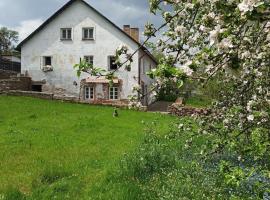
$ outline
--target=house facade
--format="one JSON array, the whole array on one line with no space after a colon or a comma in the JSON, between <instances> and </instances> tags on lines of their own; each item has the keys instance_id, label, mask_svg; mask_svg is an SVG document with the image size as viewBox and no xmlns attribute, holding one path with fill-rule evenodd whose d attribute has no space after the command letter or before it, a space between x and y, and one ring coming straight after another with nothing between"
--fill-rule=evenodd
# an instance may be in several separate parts
<instances>
[{"instance_id":1,"label":"house facade","mask_svg":"<svg viewBox=\"0 0 270 200\"><path fill-rule=\"evenodd\" d=\"M27 38L19 44L17 49L21 51L21 61L22 73L27 73L33 79L33 87L35 90L53 93L57 95L79 97L83 101L91 103L114 102L118 102L127 103L129 95L134 95L133 87L139 85L144 93L147 94L153 81L145 74L151 69L156 67L156 62L152 55L143 46L134 56L130 72L123 69L118 70L112 86L105 78L90 77L86 74L82 73L81 77L77 77L76 70L73 69L74 64L79 63L80 59L84 59L88 62L94 65L109 71L115 69L114 58L116 49L121 45L127 46L130 52L136 51L141 45L139 42L139 29L125 25L122 30L83 0L71 0L59 10ZM145 95L141 102L145 105L150 104L153 100L149 95Z\"/></svg>"}]
</instances>

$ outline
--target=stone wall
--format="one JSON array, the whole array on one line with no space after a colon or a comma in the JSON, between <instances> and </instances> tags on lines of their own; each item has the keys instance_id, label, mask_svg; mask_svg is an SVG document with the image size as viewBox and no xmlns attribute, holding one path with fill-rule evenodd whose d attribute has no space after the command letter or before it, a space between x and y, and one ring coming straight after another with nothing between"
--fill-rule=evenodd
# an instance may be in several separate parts
<instances>
[{"instance_id":1,"label":"stone wall","mask_svg":"<svg viewBox=\"0 0 270 200\"><path fill-rule=\"evenodd\" d=\"M0 92L3 92L13 90L18 90L27 91L31 90L31 82L32 82L30 77L11 77L13 78L5 79L0 79Z\"/></svg>"},{"instance_id":2,"label":"stone wall","mask_svg":"<svg viewBox=\"0 0 270 200\"><path fill-rule=\"evenodd\" d=\"M8 79L12 76L16 76L18 73L17 72L2 70L0 68L0 80L4 79Z\"/></svg>"},{"instance_id":3,"label":"stone wall","mask_svg":"<svg viewBox=\"0 0 270 200\"><path fill-rule=\"evenodd\" d=\"M21 91L15 90L11 90L6 92L7 95L16 96L23 96L30 97L39 98L43 99L52 100L54 99L54 95L51 93L38 92L28 91Z\"/></svg>"},{"instance_id":4,"label":"stone wall","mask_svg":"<svg viewBox=\"0 0 270 200\"><path fill-rule=\"evenodd\" d=\"M212 110L204 108L200 108L184 107L183 105L173 104L170 106L169 106L168 110L172 115L179 116L193 116L200 115L198 116L208 115L212 112L210 111Z\"/></svg>"},{"instance_id":5,"label":"stone wall","mask_svg":"<svg viewBox=\"0 0 270 200\"><path fill-rule=\"evenodd\" d=\"M97 105L112 106L126 108L128 107L128 101L123 100L121 101L101 101L89 102L81 100L80 99L76 97L66 96L62 96L56 95L52 93L41 92L25 91L9 90L11 91L8 91L2 92L3 93L7 95L16 96L22 96L38 98L43 99L52 100L56 100L66 102L79 103L93 105ZM0 93L1 95L1 91L0 90Z\"/></svg>"}]
</instances>

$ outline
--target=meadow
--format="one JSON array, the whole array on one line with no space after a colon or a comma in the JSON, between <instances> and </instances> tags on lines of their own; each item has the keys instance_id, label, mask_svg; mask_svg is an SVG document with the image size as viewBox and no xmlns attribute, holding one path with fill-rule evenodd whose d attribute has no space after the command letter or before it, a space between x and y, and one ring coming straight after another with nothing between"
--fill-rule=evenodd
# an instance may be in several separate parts
<instances>
[{"instance_id":1,"label":"meadow","mask_svg":"<svg viewBox=\"0 0 270 200\"><path fill-rule=\"evenodd\" d=\"M156 121L156 127L161 135L169 130L170 123L176 120L176 118L166 115L126 110L119 110L119 117L113 118L113 107L107 107L84 105L43 100L24 97L0 96L0 199L91 199L92 193L98 193L93 190L94 186L102 184L112 172L118 168L120 159L127 153L134 150L142 141L144 137L144 131L146 124Z\"/></svg>"}]
</instances>

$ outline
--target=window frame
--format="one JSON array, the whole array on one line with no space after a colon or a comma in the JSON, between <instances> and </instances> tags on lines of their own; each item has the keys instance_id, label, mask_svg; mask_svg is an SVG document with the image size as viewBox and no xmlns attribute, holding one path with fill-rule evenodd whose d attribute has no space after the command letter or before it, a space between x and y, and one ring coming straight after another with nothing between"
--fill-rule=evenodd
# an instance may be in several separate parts
<instances>
[{"instance_id":1,"label":"window frame","mask_svg":"<svg viewBox=\"0 0 270 200\"><path fill-rule=\"evenodd\" d=\"M73 37L73 35L72 28L60 28L60 40L63 41L72 41ZM66 31L66 38L63 37L63 31ZM68 34L68 30L70 30L70 38L68 37L69 35Z\"/></svg>"},{"instance_id":2,"label":"window frame","mask_svg":"<svg viewBox=\"0 0 270 200\"><path fill-rule=\"evenodd\" d=\"M84 99L87 100L94 100L94 93L95 95L94 87L90 86L85 86L84 89Z\"/></svg>"},{"instance_id":3,"label":"window frame","mask_svg":"<svg viewBox=\"0 0 270 200\"><path fill-rule=\"evenodd\" d=\"M119 100L119 87L117 86L112 86L114 87L109 87L109 100L113 100L114 101Z\"/></svg>"},{"instance_id":4,"label":"window frame","mask_svg":"<svg viewBox=\"0 0 270 200\"><path fill-rule=\"evenodd\" d=\"M85 41L89 40L92 41L90 40L95 40L95 28L93 27L83 27L82 30L82 40L87 40ZM88 30L88 37L85 37L85 30ZM92 30L93 32L91 39L90 36L89 32L90 34L89 30Z\"/></svg>"},{"instance_id":5,"label":"window frame","mask_svg":"<svg viewBox=\"0 0 270 200\"><path fill-rule=\"evenodd\" d=\"M42 66L52 66L52 62L53 58L52 56L42 56ZM46 59L49 58L50 58L50 62L51 64L50 65L46 65Z\"/></svg>"},{"instance_id":6,"label":"window frame","mask_svg":"<svg viewBox=\"0 0 270 200\"><path fill-rule=\"evenodd\" d=\"M111 58L115 58L113 59L116 60L115 56L111 55L109 56L108 57L108 70L111 71L116 70L118 66L115 64L116 68L115 69L110 67L113 66L111 64Z\"/></svg>"},{"instance_id":7,"label":"window frame","mask_svg":"<svg viewBox=\"0 0 270 200\"><path fill-rule=\"evenodd\" d=\"M94 65L94 56L92 55L85 55L84 58L85 61L90 64ZM87 58L92 58L88 61L92 60L93 61L89 63L87 60Z\"/></svg>"}]
</instances>

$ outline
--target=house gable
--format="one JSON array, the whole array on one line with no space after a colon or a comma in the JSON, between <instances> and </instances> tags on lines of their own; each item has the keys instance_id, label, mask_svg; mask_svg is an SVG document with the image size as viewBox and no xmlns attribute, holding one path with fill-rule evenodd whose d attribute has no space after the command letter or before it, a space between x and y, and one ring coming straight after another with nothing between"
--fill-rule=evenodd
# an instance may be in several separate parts
<instances>
[{"instance_id":1,"label":"house gable","mask_svg":"<svg viewBox=\"0 0 270 200\"><path fill-rule=\"evenodd\" d=\"M20 51L23 45L27 43L30 40L37 34L41 31L56 18L60 15L68 8L76 2L81 2L90 9L105 20L108 23L118 30L121 34L128 38L145 52L149 57L151 59L157 64L157 62L152 54L142 45L128 34L103 15L98 11L86 2L83 0L71 0L67 3L55 13L48 19L39 27L25 39L18 45L16 49Z\"/></svg>"}]
</instances>

